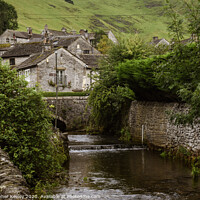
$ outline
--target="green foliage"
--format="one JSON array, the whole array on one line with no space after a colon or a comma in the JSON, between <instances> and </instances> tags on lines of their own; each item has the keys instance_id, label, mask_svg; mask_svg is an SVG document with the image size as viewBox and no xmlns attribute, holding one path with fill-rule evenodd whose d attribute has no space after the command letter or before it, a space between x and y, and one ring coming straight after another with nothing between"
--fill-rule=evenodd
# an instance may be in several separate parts
<instances>
[{"instance_id":1,"label":"green foliage","mask_svg":"<svg viewBox=\"0 0 200 200\"><path fill-rule=\"evenodd\" d=\"M97 43L97 47L98 51L99 51L103 54L107 54L111 47L112 47L113 43L106 35L103 35L98 44Z\"/></svg>"},{"instance_id":2,"label":"green foliage","mask_svg":"<svg viewBox=\"0 0 200 200\"><path fill-rule=\"evenodd\" d=\"M83 92L58 92L58 96L60 97L69 96L88 96L89 95L89 91L85 92L87 91ZM56 92L42 92L42 95L45 97L56 97Z\"/></svg>"},{"instance_id":3,"label":"green foliage","mask_svg":"<svg viewBox=\"0 0 200 200\"><path fill-rule=\"evenodd\" d=\"M96 82L90 94L89 99L89 103L92 108L92 113L91 117L96 126L100 128L104 132L112 132L121 129L121 122L123 114L129 106L131 101L135 98L135 94L130 86L130 79L134 78L130 74L129 78L129 82L121 78L125 76L124 72L127 70L131 73L135 70L133 69L127 69L125 64L122 68L121 63L127 59L132 59L145 58L147 54L147 51L144 44L141 39L136 36L134 38L121 40L118 44L114 45L110 51L107 58L101 64L100 70L97 76Z\"/></svg>"},{"instance_id":4,"label":"green foliage","mask_svg":"<svg viewBox=\"0 0 200 200\"><path fill-rule=\"evenodd\" d=\"M200 42L199 38L200 34L200 1L196 0L192 0L188 1L184 0L184 10L186 18L188 22L188 32L194 36L194 40L199 43Z\"/></svg>"},{"instance_id":5,"label":"green foliage","mask_svg":"<svg viewBox=\"0 0 200 200\"><path fill-rule=\"evenodd\" d=\"M119 37L118 40L119 42L112 47L108 53L109 54L108 61L108 62L113 64L116 65L117 63L125 61L127 59L131 60L132 59L143 59L148 57L151 53L149 48L141 38L137 34L135 35L129 35L129 37Z\"/></svg>"},{"instance_id":6,"label":"green foliage","mask_svg":"<svg viewBox=\"0 0 200 200\"><path fill-rule=\"evenodd\" d=\"M92 41L92 45L97 48L98 48L98 45L101 39L105 36L107 36L105 32L102 30L98 30L94 31L94 38L96 38Z\"/></svg>"},{"instance_id":7,"label":"green foliage","mask_svg":"<svg viewBox=\"0 0 200 200\"><path fill-rule=\"evenodd\" d=\"M194 179L198 178L200 174L200 168L198 166L192 165L192 172L191 173Z\"/></svg>"},{"instance_id":8,"label":"green foliage","mask_svg":"<svg viewBox=\"0 0 200 200\"><path fill-rule=\"evenodd\" d=\"M18 19L17 13L15 9L15 7L10 4L9 4L2 0L0 0L0 11L1 9L0 16L0 34L1 34L7 29L14 29L14 30L18 28L17 17Z\"/></svg>"},{"instance_id":9,"label":"green foliage","mask_svg":"<svg viewBox=\"0 0 200 200\"><path fill-rule=\"evenodd\" d=\"M31 186L35 186L39 180L44 181L49 178L51 178L55 173L61 169L61 165L66 159L66 158L62 144L58 137L53 136L50 112L49 112L45 103L42 99L42 95L31 88L27 88L27 82L19 77L17 75L16 70L10 70L9 66L3 65L0 61L0 147L6 151L7 151L14 164L17 165L22 172L27 181Z\"/></svg>"},{"instance_id":10,"label":"green foliage","mask_svg":"<svg viewBox=\"0 0 200 200\"><path fill-rule=\"evenodd\" d=\"M167 156L167 152L165 151L160 154L160 155L162 158L166 158Z\"/></svg>"},{"instance_id":11,"label":"green foliage","mask_svg":"<svg viewBox=\"0 0 200 200\"><path fill-rule=\"evenodd\" d=\"M128 87L117 86L115 85L108 87L104 86L106 85L99 84L94 87L94 88L89 97L89 103L92 107L92 113L91 117L93 121L92 122L104 132L113 132L113 131L118 129L120 124L121 118L121 112L124 105L128 103L128 101L133 100L134 94Z\"/></svg>"},{"instance_id":12,"label":"green foliage","mask_svg":"<svg viewBox=\"0 0 200 200\"><path fill-rule=\"evenodd\" d=\"M177 12L177 7L178 9L177 3L179 3L180 2L172 3L170 2L172 1L166 0L165 13L170 20L170 22L168 26L168 29L172 38L173 38L173 41L176 42L180 43L180 42L183 38L184 33L183 18L179 12Z\"/></svg>"},{"instance_id":13,"label":"green foliage","mask_svg":"<svg viewBox=\"0 0 200 200\"><path fill-rule=\"evenodd\" d=\"M175 49L172 53L167 55L166 57L157 67L155 75L158 86L163 90L173 93L176 93L181 101L186 103L190 105L190 110L186 113L174 113L172 119L175 119L176 123L188 124L192 124L194 121L198 121L198 117L200 116L200 98L199 94L200 90L200 67L199 69L200 63L200 59L199 48L198 44L193 44L189 46L181 46L177 49Z\"/></svg>"},{"instance_id":14,"label":"green foliage","mask_svg":"<svg viewBox=\"0 0 200 200\"><path fill-rule=\"evenodd\" d=\"M120 132L121 135L120 140L128 142L132 141L131 140L131 135L129 130L128 127L124 127L126 128L122 128Z\"/></svg>"}]
</instances>

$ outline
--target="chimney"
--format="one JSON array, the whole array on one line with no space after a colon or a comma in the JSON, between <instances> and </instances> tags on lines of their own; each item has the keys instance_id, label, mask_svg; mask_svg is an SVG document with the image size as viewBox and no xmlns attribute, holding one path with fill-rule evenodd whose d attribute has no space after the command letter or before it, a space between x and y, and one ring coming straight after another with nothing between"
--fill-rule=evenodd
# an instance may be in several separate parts
<instances>
[{"instance_id":1,"label":"chimney","mask_svg":"<svg viewBox=\"0 0 200 200\"><path fill-rule=\"evenodd\" d=\"M158 36L154 36L153 38L153 42L157 40L158 40Z\"/></svg>"},{"instance_id":2,"label":"chimney","mask_svg":"<svg viewBox=\"0 0 200 200\"><path fill-rule=\"evenodd\" d=\"M62 32L66 33L66 28L63 27L61 30Z\"/></svg>"},{"instance_id":3,"label":"chimney","mask_svg":"<svg viewBox=\"0 0 200 200\"><path fill-rule=\"evenodd\" d=\"M17 34L13 33L13 38L15 44L17 42L16 35Z\"/></svg>"},{"instance_id":4,"label":"chimney","mask_svg":"<svg viewBox=\"0 0 200 200\"><path fill-rule=\"evenodd\" d=\"M45 31L49 30L48 29L48 25L46 24L44 28Z\"/></svg>"},{"instance_id":5,"label":"chimney","mask_svg":"<svg viewBox=\"0 0 200 200\"><path fill-rule=\"evenodd\" d=\"M79 33L81 34L79 35L84 35L85 31L82 29L80 29Z\"/></svg>"},{"instance_id":6,"label":"chimney","mask_svg":"<svg viewBox=\"0 0 200 200\"><path fill-rule=\"evenodd\" d=\"M76 35L76 31L74 30L72 30L71 33L72 35Z\"/></svg>"},{"instance_id":7,"label":"chimney","mask_svg":"<svg viewBox=\"0 0 200 200\"><path fill-rule=\"evenodd\" d=\"M83 54L82 53L82 51L79 44L77 44L76 54L79 58L79 55Z\"/></svg>"},{"instance_id":8,"label":"chimney","mask_svg":"<svg viewBox=\"0 0 200 200\"><path fill-rule=\"evenodd\" d=\"M32 28L31 27L27 27L28 36L29 40L32 36Z\"/></svg>"}]
</instances>

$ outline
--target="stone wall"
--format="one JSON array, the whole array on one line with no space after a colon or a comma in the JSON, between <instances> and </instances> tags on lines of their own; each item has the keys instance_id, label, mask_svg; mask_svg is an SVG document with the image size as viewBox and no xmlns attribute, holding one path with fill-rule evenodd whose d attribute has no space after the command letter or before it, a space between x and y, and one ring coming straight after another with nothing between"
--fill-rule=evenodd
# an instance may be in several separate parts
<instances>
[{"instance_id":1,"label":"stone wall","mask_svg":"<svg viewBox=\"0 0 200 200\"><path fill-rule=\"evenodd\" d=\"M142 143L142 131L144 135L144 143L154 146L158 148L162 147L163 148L173 148L178 149L179 145L187 149L196 154L200 154L200 126L199 124L192 126L180 126L173 125L170 120L170 116L166 112L171 110L176 111L183 111L187 108L183 104L173 103L149 102L138 102L134 101L131 106L129 114L129 122L130 132L134 140L139 143Z\"/></svg>"},{"instance_id":2,"label":"stone wall","mask_svg":"<svg viewBox=\"0 0 200 200\"><path fill-rule=\"evenodd\" d=\"M87 102L87 98L89 97L81 97L76 96L72 97L58 97L58 119L64 122L66 125L67 130L72 130L85 129L88 124L89 117L90 113L89 109L87 110L86 111ZM53 113L55 114L56 98L54 97L47 97L45 99L49 105L53 105L54 107L55 108L50 108Z\"/></svg>"},{"instance_id":3,"label":"stone wall","mask_svg":"<svg viewBox=\"0 0 200 200\"><path fill-rule=\"evenodd\" d=\"M18 65L25 61L28 57L29 56L25 56L23 57L17 57L13 58L15 59L15 65ZM4 58L3 60L3 64L7 63L10 64L10 58Z\"/></svg>"},{"instance_id":4,"label":"stone wall","mask_svg":"<svg viewBox=\"0 0 200 200\"><path fill-rule=\"evenodd\" d=\"M6 153L0 149L0 199L7 199L5 200L11 199L19 199L26 196L30 194L30 192L28 188L28 186L20 171L19 171L17 167L15 167L8 157L7 153ZM15 197L17 198L12 198L13 195L17 196Z\"/></svg>"},{"instance_id":5,"label":"stone wall","mask_svg":"<svg viewBox=\"0 0 200 200\"><path fill-rule=\"evenodd\" d=\"M57 50L57 61L58 71L62 71L63 86L58 87L59 91L66 92L72 91L78 89L78 90L82 90L83 86L83 81L86 77L86 67L85 63L69 52L62 48L61 48ZM37 82L43 91L55 92L55 86L53 86L49 83L51 82L55 84L55 77L56 73L55 66L56 60L55 53L53 53L46 59L39 63L38 62L37 80L35 80L35 84ZM31 74L31 76L35 76L35 74Z\"/></svg>"}]
</instances>

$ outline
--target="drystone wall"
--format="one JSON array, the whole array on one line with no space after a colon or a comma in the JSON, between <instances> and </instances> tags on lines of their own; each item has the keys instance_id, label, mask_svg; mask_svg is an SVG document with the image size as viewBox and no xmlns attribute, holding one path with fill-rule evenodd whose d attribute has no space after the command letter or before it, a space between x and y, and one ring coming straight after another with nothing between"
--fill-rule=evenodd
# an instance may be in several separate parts
<instances>
[{"instance_id":1,"label":"drystone wall","mask_svg":"<svg viewBox=\"0 0 200 200\"><path fill-rule=\"evenodd\" d=\"M14 199L21 199L26 197L31 194L30 193L28 186L20 171L13 164L10 160L8 155L4 151L0 149L0 199L7 199L5 200Z\"/></svg>"},{"instance_id":2,"label":"drystone wall","mask_svg":"<svg viewBox=\"0 0 200 200\"><path fill-rule=\"evenodd\" d=\"M129 124L130 132L134 140L139 143L143 142L158 148L164 148L168 149L171 148L177 149L181 146L187 149L195 154L200 154L200 124L196 124L192 126L175 125L170 121L170 117L167 111L181 111L185 112L188 108L183 104L174 103L148 102L140 102L134 101L130 107L129 118Z\"/></svg>"},{"instance_id":3,"label":"drystone wall","mask_svg":"<svg viewBox=\"0 0 200 200\"><path fill-rule=\"evenodd\" d=\"M70 97L58 97L57 103L58 111L58 119L64 122L66 126L66 130L72 130L85 129L88 124L89 117L90 113L90 109L88 108L87 107L87 98L89 97L74 96ZM55 111L56 103L56 98L54 97L47 97L45 99L54 115L56 114L56 109ZM52 106L53 104L53 108Z\"/></svg>"}]
</instances>

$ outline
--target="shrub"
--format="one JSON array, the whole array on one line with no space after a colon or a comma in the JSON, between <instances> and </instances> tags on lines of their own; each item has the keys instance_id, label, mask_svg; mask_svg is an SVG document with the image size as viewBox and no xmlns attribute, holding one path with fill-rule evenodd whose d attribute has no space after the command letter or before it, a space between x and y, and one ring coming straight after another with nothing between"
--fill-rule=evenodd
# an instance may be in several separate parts
<instances>
[{"instance_id":1,"label":"shrub","mask_svg":"<svg viewBox=\"0 0 200 200\"><path fill-rule=\"evenodd\" d=\"M42 99L41 93L37 92L33 89L27 87L27 82L19 77L17 75L16 70L10 70L9 66L2 65L0 60L0 146L3 150L7 151L12 161L19 167L27 181L31 186L35 186L39 180L45 180L49 177L52 177L56 171L60 170L62 162L66 159L62 145L57 137L53 136L50 113L46 106L45 102Z\"/></svg>"}]
</instances>

